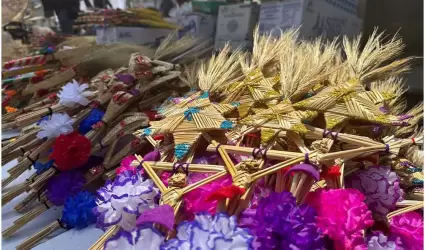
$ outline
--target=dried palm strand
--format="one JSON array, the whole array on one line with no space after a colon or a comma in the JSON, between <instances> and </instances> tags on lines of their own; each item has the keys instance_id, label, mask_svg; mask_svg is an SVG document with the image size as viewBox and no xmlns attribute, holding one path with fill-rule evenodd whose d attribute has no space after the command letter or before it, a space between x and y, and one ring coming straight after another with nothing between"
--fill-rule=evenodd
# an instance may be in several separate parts
<instances>
[{"instance_id":1,"label":"dried palm strand","mask_svg":"<svg viewBox=\"0 0 425 250\"><path fill-rule=\"evenodd\" d=\"M410 69L409 62L415 58L411 57L395 60L394 59L400 56L405 46L402 42L402 40L395 36L386 43L382 42L383 33L378 33L377 29L375 29L368 39L362 51L360 52L361 35L351 41L346 37L344 37L343 42L344 51L346 56L346 60L348 68L347 69L350 78L354 78L365 84L385 78L398 75ZM383 66L383 64L393 59L392 63Z\"/></svg>"}]
</instances>

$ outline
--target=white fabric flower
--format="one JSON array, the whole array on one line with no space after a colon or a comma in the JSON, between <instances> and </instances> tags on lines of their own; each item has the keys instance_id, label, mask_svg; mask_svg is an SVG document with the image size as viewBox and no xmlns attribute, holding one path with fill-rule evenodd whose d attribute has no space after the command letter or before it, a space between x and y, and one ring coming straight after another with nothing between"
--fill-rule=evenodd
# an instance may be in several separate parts
<instances>
[{"instance_id":1,"label":"white fabric flower","mask_svg":"<svg viewBox=\"0 0 425 250\"><path fill-rule=\"evenodd\" d=\"M97 206L93 211L98 215L97 224L99 228L105 229L113 225L118 225L125 231L130 232L136 228L136 221L138 216L144 211L156 207L155 198L158 195L159 191L150 179L144 180L142 176L138 173L134 174L127 172L123 172L115 178L114 182L109 183L97 191Z\"/></svg>"},{"instance_id":2,"label":"white fabric flower","mask_svg":"<svg viewBox=\"0 0 425 250\"><path fill-rule=\"evenodd\" d=\"M65 114L59 113L55 113L50 117L51 118L46 120L42 120L39 125L41 129L41 131L37 133L37 138L42 139L46 137L49 139L55 138L62 134L66 135L67 134L71 133L74 129L73 129L72 125L74 121L68 114L64 113Z\"/></svg>"},{"instance_id":3,"label":"white fabric flower","mask_svg":"<svg viewBox=\"0 0 425 250\"><path fill-rule=\"evenodd\" d=\"M73 80L73 82L70 82L63 86L61 91L59 92L58 97L60 98L59 103L64 106L67 107L71 107L69 108L76 107L78 103L79 104L85 106L89 104L89 100L85 97L88 97L92 95L92 91L84 91L89 87L88 84L84 84L80 85L77 81Z\"/></svg>"},{"instance_id":4,"label":"white fabric flower","mask_svg":"<svg viewBox=\"0 0 425 250\"><path fill-rule=\"evenodd\" d=\"M105 250L155 250L159 250L161 245L164 241L165 237L156 229L151 225L139 228L131 232L127 232L123 230L119 231L118 233L105 243Z\"/></svg>"},{"instance_id":5,"label":"white fabric flower","mask_svg":"<svg viewBox=\"0 0 425 250\"><path fill-rule=\"evenodd\" d=\"M209 214L198 214L193 221L181 223L177 228L177 238L169 240L162 245L161 250L173 250L177 249L182 250L191 250L195 249L210 250L216 249L225 250L250 250L253 236L248 233L249 232L239 227L238 227L236 219L234 216L229 217L228 215L221 213L213 216Z\"/></svg>"}]
</instances>

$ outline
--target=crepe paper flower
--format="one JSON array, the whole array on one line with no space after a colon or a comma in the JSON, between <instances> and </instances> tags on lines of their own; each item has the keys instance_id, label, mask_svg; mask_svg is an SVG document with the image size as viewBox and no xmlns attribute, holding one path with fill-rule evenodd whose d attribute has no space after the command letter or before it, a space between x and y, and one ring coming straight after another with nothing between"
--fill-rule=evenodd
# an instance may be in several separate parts
<instances>
[{"instance_id":1,"label":"crepe paper flower","mask_svg":"<svg viewBox=\"0 0 425 250\"><path fill-rule=\"evenodd\" d=\"M97 192L98 197L96 201L98 205L94 210L98 217L97 224L97 228L105 229L113 225L119 225L124 231L131 231L135 229L137 217L144 211L155 207L155 197L159 194L158 189L154 187L152 180L144 180L140 174L141 173L132 174L129 170L121 173L115 178L114 182L107 182L104 187L100 188Z\"/></svg>"},{"instance_id":2,"label":"crepe paper flower","mask_svg":"<svg viewBox=\"0 0 425 250\"><path fill-rule=\"evenodd\" d=\"M132 167L131 164L132 160L133 161L138 159L133 155L131 155L126 157L121 161L120 166L116 170L116 174L118 175L123 172L126 171L130 171L134 174L136 174L137 170L137 168L136 167Z\"/></svg>"},{"instance_id":3,"label":"crepe paper flower","mask_svg":"<svg viewBox=\"0 0 425 250\"><path fill-rule=\"evenodd\" d=\"M137 218L137 223L135 224L140 225L148 223L156 223L166 227L168 230L172 231L174 228L174 223L175 219L174 210L171 206L167 204L164 204L159 206L152 209L147 210L141 214L141 216Z\"/></svg>"},{"instance_id":4,"label":"crepe paper flower","mask_svg":"<svg viewBox=\"0 0 425 250\"><path fill-rule=\"evenodd\" d=\"M424 248L424 223L422 215L416 212L412 211L395 216L391 218L390 223L390 234L396 236L400 237L402 241L405 248L411 250L418 250Z\"/></svg>"},{"instance_id":5,"label":"crepe paper flower","mask_svg":"<svg viewBox=\"0 0 425 250\"><path fill-rule=\"evenodd\" d=\"M215 214L217 206L217 200L210 201L206 201L205 198L209 196L209 195L223 187L228 186L232 184L232 180L230 176L225 176L202 186L184 195L184 214L188 220L193 220L196 213L207 212L213 215ZM210 176L210 174L200 173L192 173L189 177L189 183L196 183Z\"/></svg>"},{"instance_id":6,"label":"crepe paper flower","mask_svg":"<svg viewBox=\"0 0 425 250\"><path fill-rule=\"evenodd\" d=\"M89 114L79 125L78 130L81 134L85 135L87 133L91 130L93 125L100 121L101 121L102 117L104 116L105 112L97 108L95 108L91 110Z\"/></svg>"},{"instance_id":7,"label":"crepe paper flower","mask_svg":"<svg viewBox=\"0 0 425 250\"><path fill-rule=\"evenodd\" d=\"M268 187L265 186L265 183L264 178L258 181L254 188L254 193L251 199L250 204L250 208L257 208L262 199L269 196L273 191Z\"/></svg>"},{"instance_id":8,"label":"crepe paper flower","mask_svg":"<svg viewBox=\"0 0 425 250\"><path fill-rule=\"evenodd\" d=\"M54 140L53 147L53 151L51 155L51 159L55 160L55 164L57 168L61 171L71 170L72 169L80 166L86 163L90 155L91 147L91 142L89 139L75 131L67 135L61 135Z\"/></svg>"},{"instance_id":9,"label":"crepe paper flower","mask_svg":"<svg viewBox=\"0 0 425 250\"><path fill-rule=\"evenodd\" d=\"M95 222L96 222L96 218L93 212L93 208L96 206L95 197L94 195L86 191L82 191L73 196L66 199L62 213L61 222L66 225L67 228L71 228L82 229Z\"/></svg>"},{"instance_id":10,"label":"crepe paper flower","mask_svg":"<svg viewBox=\"0 0 425 250\"><path fill-rule=\"evenodd\" d=\"M127 171L132 171L130 172L135 173L139 170L141 174L144 174L144 171L143 166L134 167L130 164L135 160L137 160L135 156L131 155L124 158L121 162L120 167L116 169L116 173L119 174L122 172ZM159 161L161 156L159 150L155 150L148 153L144 156L144 161Z\"/></svg>"},{"instance_id":11,"label":"crepe paper flower","mask_svg":"<svg viewBox=\"0 0 425 250\"><path fill-rule=\"evenodd\" d=\"M345 179L345 187L357 189L366 196L365 203L368 205L369 209L379 217L383 217L387 214L395 209L395 205L403 195L403 192L400 187L400 181L395 172L392 172L390 167L382 166L371 166L366 169L356 171Z\"/></svg>"},{"instance_id":12,"label":"crepe paper flower","mask_svg":"<svg viewBox=\"0 0 425 250\"><path fill-rule=\"evenodd\" d=\"M320 189L314 192L309 193L305 203L311 206L317 211L317 215L316 219L317 225L323 233L332 239L334 243L335 250L353 250L357 247L365 247L365 243L362 231L373 225L372 215L364 201L365 200L365 196L357 190L349 188L345 189L332 189L328 190Z\"/></svg>"},{"instance_id":13,"label":"crepe paper flower","mask_svg":"<svg viewBox=\"0 0 425 250\"><path fill-rule=\"evenodd\" d=\"M35 165L34 163L34 167L36 170L36 174L40 174L47 170L48 169L53 165L54 161L55 160L50 160L45 163L39 162L41 161L36 161Z\"/></svg>"},{"instance_id":14,"label":"crepe paper flower","mask_svg":"<svg viewBox=\"0 0 425 250\"><path fill-rule=\"evenodd\" d=\"M84 84L80 85L77 81L73 80L73 81L68 83L64 86L62 88L59 92L57 96L59 97L59 104L63 105L63 106L71 108L76 107L79 103L79 105L86 106L89 104L89 100L86 98L92 95L92 91L85 91L89 86L88 84Z\"/></svg>"},{"instance_id":15,"label":"crepe paper flower","mask_svg":"<svg viewBox=\"0 0 425 250\"><path fill-rule=\"evenodd\" d=\"M243 188L233 185L229 185L220 188L213 192L208 196L206 197L205 201L209 202L212 201L221 201L227 199L231 199L238 196L238 195L242 195L244 194L246 190Z\"/></svg>"},{"instance_id":16,"label":"crepe paper flower","mask_svg":"<svg viewBox=\"0 0 425 250\"><path fill-rule=\"evenodd\" d=\"M41 131L37 133L37 138L41 139L46 138L50 139L58 137L60 135L66 135L70 133L74 130L72 126L74 122L74 121L68 114L64 113L55 113L49 118L51 119L42 119L39 124Z\"/></svg>"},{"instance_id":17,"label":"crepe paper flower","mask_svg":"<svg viewBox=\"0 0 425 250\"><path fill-rule=\"evenodd\" d=\"M382 232L373 232L373 234L368 237L367 249L370 250L403 250L405 249L402 244L401 239L398 237L389 237L385 236Z\"/></svg>"},{"instance_id":18,"label":"crepe paper flower","mask_svg":"<svg viewBox=\"0 0 425 250\"><path fill-rule=\"evenodd\" d=\"M5 108L7 113L12 113L17 111L18 109L14 107L10 106L6 106Z\"/></svg>"},{"instance_id":19,"label":"crepe paper flower","mask_svg":"<svg viewBox=\"0 0 425 250\"><path fill-rule=\"evenodd\" d=\"M227 214L220 213L213 216L208 214L198 214L193 221L181 223L177 228L177 238L169 240L162 245L161 250L172 250L177 249L181 250L198 249L206 250L211 249L229 250L242 249L247 250L252 249L251 244L253 236L249 234L247 230L240 228L237 224L236 218L233 216L229 217Z\"/></svg>"},{"instance_id":20,"label":"crepe paper flower","mask_svg":"<svg viewBox=\"0 0 425 250\"><path fill-rule=\"evenodd\" d=\"M144 225L131 232L121 230L115 235L105 242L104 250L134 250L138 249L149 250L159 250L161 245L165 239L164 235L155 228L151 225Z\"/></svg>"},{"instance_id":21,"label":"crepe paper flower","mask_svg":"<svg viewBox=\"0 0 425 250\"><path fill-rule=\"evenodd\" d=\"M273 192L267 197L262 199L256 210L250 209L244 212L241 219L242 225L246 226L255 237L253 244L254 248L263 250L272 249L323 249L324 245L323 236L315 223L316 212L313 208L305 204L298 207L295 198L290 192L285 191L280 193Z\"/></svg>"},{"instance_id":22,"label":"crepe paper flower","mask_svg":"<svg viewBox=\"0 0 425 250\"><path fill-rule=\"evenodd\" d=\"M81 191L86 181L85 178L81 172L73 170L74 171L66 171L54 176L48 180L46 185L47 193L47 197L49 201L53 204L57 206L62 206L67 198L76 194Z\"/></svg>"}]
</instances>

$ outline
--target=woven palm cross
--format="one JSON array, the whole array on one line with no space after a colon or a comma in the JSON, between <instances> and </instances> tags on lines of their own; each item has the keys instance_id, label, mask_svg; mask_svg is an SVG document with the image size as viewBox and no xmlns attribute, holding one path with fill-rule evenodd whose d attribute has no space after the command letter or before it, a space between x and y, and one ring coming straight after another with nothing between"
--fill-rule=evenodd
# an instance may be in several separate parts
<instances>
[{"instance_id":1,"label":"woven palm cross","mask_svg":"<svg viewBox=\"0 0 425 250\"><path fill-rule=\"evenodd\" d=\"M391 125L401 121L395 116L388 115L381 111L376 104L392 99L394 96L384 93L380 93L376 91L365 91L358 80L352 79L345 84L336 86L331 86L326 88L315 96L306 99L293 104L295 108L303 110L310 110L324 113L326 124L326 128L330 129L341 123L350 119L355 119L382 124Z\"/></svg>"},{"instance_id":2,"label":"woven palm cross","mask_svg":"<svg viewBox=\"0 0 425 250\"><path fill-rule=\"evenodd\" d=\"M176 216L182 203L183 195L201 186L209 183L213 181L226 175L228 171L223 170L200 181L186 186L186 178L188 174L188 169L189 163L174 163L173 168L175 173L174 173L169 182L169 187L165 186L150 164L144 161L142 157L138 155L136 155L137 160L132 162L132 166L137 166L142 165L144 169L149 176L161 192L160 204L167 204L173 207ZM178 169L182 169L184 173L178 172Z\"/></svg>"},{"instance_id":3,"label":"woven palm cross","mask_svg":"<svg viewBox=\"0 0 425 250\"><path fill-rule=\"evenodd\" d=\"M141 135L145 135L147 136L159 134L172 134L174 138L175 152L175 157L179 160L183 159L195 142L197 142L203 132L218 130L227 130L233 128L233 124L230 120L225 119L219 110L223 113L230 108L226 106L221 109L221 105L211 103L206 93L202 95L191 99L192 101L185 100L185 104L175 105L180 107L171 106L165 113L168 114L163 120L150 122L151 127L145 129L141 131Z\"/></svg>"},{"instance_id":4,"label":"woven palm cross","mask_svg":"<svg viewBox=\"0 0 425 250\"><path fill-rule=\"evenodd\" d=\"M255 69L249 73L243 81L235 82L229 85L224 91L227 95L223 102L224 103L233 103L237 101L241 104L239 109L242 109L246 106L248 109L259 103L266 103L266 102L280 97L279 93L272 87L279 82L279 76L277 76L266 78L263 75L260 69Z\"/></svg>"},{"instance_id":5,"label":"woven palm cross","mask_svg":"<svg viewBox=\"0 0 425 250\"><path fill-rule=\"evenodd\" d=\"M255 114L247 117L241 120L240 123L241 124L257 128L261 128L261 139L263 144L268 144L273 137L282 130L287 131L292 131L296 132L303 133L307 132L307 128L303 124L303 122L310 121L317 116L317 112L313 111L298 111L293 108L292 104L288 101L284 101L274 106L272 106L267 109L253 109Z\"/></svg>"}]
</instances>

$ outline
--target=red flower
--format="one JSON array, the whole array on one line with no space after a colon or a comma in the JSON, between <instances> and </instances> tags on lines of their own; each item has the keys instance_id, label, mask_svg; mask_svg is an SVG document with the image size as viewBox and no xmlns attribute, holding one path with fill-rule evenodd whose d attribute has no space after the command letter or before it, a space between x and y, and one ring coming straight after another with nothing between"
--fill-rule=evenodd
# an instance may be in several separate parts
<instances>
[{"instance_id":1,"label":"red flower","mask_svg":"<svg viewBox=\"0 0 425 250\"><path fill-rule=\"evenodd\" d=\"M221 188L213 192L206 197L205 201L209 202L210 201L214 201L216 200L221 201L221 200L229 198L230 199L234 198L235 196L242 195L245 193L245 189L234 185L230 185L230 186L221 187Z\"/></svg>"},{"instance_id":2,"label":"red flower","mask_svg":"<svg viewBox=\"0 0 425 250\"><path fill-rule=\"evenodd\" d=\"M55 164L60 171L64 171L73 169L81 166L87 162L90 155L91 147L91 143L89 139L75 131L67 135L61 135L55 139L53 146L53 151L50 159L55 159Z\"/></svg>"}]
</instances>

